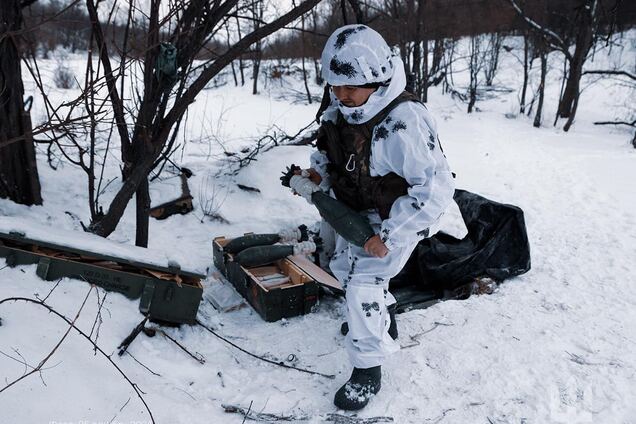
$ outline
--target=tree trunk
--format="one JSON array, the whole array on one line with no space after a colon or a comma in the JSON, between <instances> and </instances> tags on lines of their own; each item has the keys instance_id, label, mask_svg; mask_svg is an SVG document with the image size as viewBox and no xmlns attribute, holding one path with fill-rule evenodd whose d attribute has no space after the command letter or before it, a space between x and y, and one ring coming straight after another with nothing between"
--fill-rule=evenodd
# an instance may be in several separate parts
<instances>
[{"instance_id":1,"label":"tree trunk","mask_svg":"<svg viewBox=\"0 0 636 424\"><path fill-rule=\"evenodd\" d=\"M426 103L428 100L429 73L429 67L428 69L429 63L428 59L429 51L428 40L425 35L423 43L423 49L422 56L423 60L422 69L422 90L421 97L422 101Z\"/></svg>"},{"instance_id":2,"label":"tree trunk","mask_svg":"<svg viewBox=\"0 0 636 424\"><path fill-rule=\"evenodd\" d=\"M245 86L244 66L243 64L242 55L238 55L239 64L239 68L241 79L241 86ZM239 39L241 39L242 38L241 29L238 13L235 16L236 19L237 29Z\"/></svg>"},{"instance_id":3,"label":"tree trunk","mask_svg":"<svg viewBox=\"0 0 636 424\"><path fill-rule=\"evenodd\" d=\"M413 86L414 92L420 98L422 80L421 71L422 67L421 60L421 54L420 41L417 37L413 45L412 62L410 71L412 75L414 82Z\"/></svg>"},{"instance_id":4,"label":"tree trunk","mask_svg":"<svg viewBox=\"0 0 636 424\"><path fill-rule=\"evenodd\" d=\"M520 114L525 114L525 108L527 88L528 81L529 67L529 38L528 34L524 34L524 62L523 66L524 72L522 89L520 103Z\"/></svg>"},{"instance_id":5,"label":"tree trunk","mask_svg":"<svg viewBox=\"0 0 636 424\"><path fill-rule=\"evenodd\" d=\"M307 77L307 72L305 62L305 35L304 37L305 26L304 15L301 19L301 26L302 32L301 30L302 60L302 68L304 85L306 92L308 104L312 104L312 100L311 95L308 84Z\"/></svg>"},{"instance_id":6,"label":"tree trunk","mask_svg":"<svg viewBox=\"0 0 636 424\"><path fill-rule=\"evenodd\" d=\"M502 39L501 35L497 33L490 35L490 41L489 45L490 49L488 53L488 57L485 63L485 67L484 71L485 77L485 82L486 86L492 86L497 70L498 66L499 56L500 48L501 50Z\"/></svg>"},{"instance_id":7,"label":"tree trunk","mask_svg":"<svg viewBox=\"0 0 636 424\"><path fill-rule=\"evenodd\" d=\"M322 85L324 82L321 73L320 65L318 60L314 58L313 61L314 61L315 75L315 83L318 85Z\"/></svg>"},{"instance_id":8,"label":"tree trunk","mask_svg":"<svg viewBox=\"0 0 636 424\"><path fill-rule=\"evenodd\" d=\"M253 86L253 90L252 94L254 95L258 94L258 77L260 68L261 60L261 54L262 56L260 45L260 41L256 46L256 50L254 54L257 56L253 60L253 68L252 72Z\"/></svg>"},{"instance_id":9,"label":"tree trunk","mask_svg":"<svg viewBox=\"0 0 636 424\"><path fill-rule=\"evenodd\" d=\"M469 69L470 79L468 96L469 94L469 100L467 109L467 113L472 113L476 101L477 93L478 79L480 68L480 41L479 36L472 36L470 43L470 56Z\"/></svg>"},{"instance_id":10,"label":"tree trunk","mask_svg":"<svg viewBox=\"0 0 636 424\"><path fill-rule=\"evenodd\" d=\"M343 21L343 25L348 25L347 13L346 9L346 5L345 0L341 0L341 5L340 3L342 16Z\"/></svg>"},{"instance_id":11,"label":"tree trunk","mask_svg":"<svg viewBox=\"0 0 636 424\"><path fill-rule=\"evenodd\" d=\"M151 200L149 193L149 184L147 176L142 179L135 194L136 206L136 238L135 245L141 247L148 247L149 229L149 213Z\"/></svg>"},{"instance_id":12,"label":"tree trunk","mask_svg":"<svg viewBox=\"0 0 636 424\"><path fill-rule=\"evenodd\" d=\"M578 98L580 81L582 74L582 69L589 51L592 45L593 37L592 17L590 12L584 12L581 24L578 27L575 51L570 62L568 77L564 93L558 108L559 117L564 118L569 118L576 113L576 98Z\"/></svg>"},{"instance_id":13,"label":"tree trunk","mask_svg":"<svg viewBox=\"0 0 636 424\"><path fill-rule=\"evenodd\" d=\"M20 1L16 0L4 0L0 10L0 147L0 197L8 198L18 203L29 205L42 204L41 192L33 143L31 122L29 112L24 110L24 89L21 74L19 43L19 34L22 24Z\"/></svg>"},{"instance_id":14,"label":"tree trunk","mask_svg":"<svg viewBox=\"0 0 636 424\"><path fill-rule=\"evenodd\" d=\"M144 158L142 162L137 164L131 171L124 183L117 193L112 201L106 214L98 220L91 223L89 230L94 233L103 237L107 237L114 231L130 200L144 180L147 180L147 176L151 169L158 155L153 153Z\"/></svg>"},{"instance_id":15,"label":"tree trunk","mask_svg":"<svg viewBox=\"0 0 636 424\"><path fill-rule=\"evenodd\" d=\"M363 9L361 7L357 0L349 0L349 3L353 11L356 18L356 23L359 24L365 24L366 22Z\"/></svg>"},{"instance_id":16,"label":"tree trunk","mask_svg":"<svg viewBox=\"0 0 636 424\"><path fill-rule=\"evenodd\" d=\"M443 40L439 39L435 39L434 43L432 61L430 68L430 75L435 75L440 71L440 67L444 52L444 44Z\"/></svg>"},{"instance_id":17,"label":"tree trunk","mask_svg":"<svg viewBox=\"0 0 636 424\"><path fill-rule=\"evenodd\" d=\"M235 68L234 59L231 63L231 68L233 77L235 84L236 87L238 87L238 81L236 72ZM225 29L226 29L227 43L228 50L231 46L230 41L230 37L229 26L226 22Z\"/></svg>"},{"instance_id":18,"label":"tree trunk","mask_svg":"<svg viewBox=\"0 0 636 424\"><path fill-rule=\"evenodd\" d=\"M542 45L540 58L541 62L541 69L540 84L538 89L539 93L537 108L535 116L533 126L539 128L541 124L542 106L543 108L544 99L545 83L547 71L547 53L544 45L543 47Z\"/></svg>"}]
</instances>

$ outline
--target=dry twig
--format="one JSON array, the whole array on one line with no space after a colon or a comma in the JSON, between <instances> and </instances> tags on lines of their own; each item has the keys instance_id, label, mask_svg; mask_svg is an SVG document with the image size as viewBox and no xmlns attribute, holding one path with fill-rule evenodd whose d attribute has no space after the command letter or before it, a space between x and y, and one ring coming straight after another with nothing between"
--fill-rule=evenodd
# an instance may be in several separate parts
<instances>
[{"instance_id":1,"label":"dry twig","mask_svg":"<svg viewBox=\"0 0 636 424\"><path fill-rule=\"evenodd\" d=\"M143 404L150 417L151 422L155 424L154 417L148 405L143 397L142 392L135 383L133 383L130 379L112 359L109 355L102 350L87 334L77 327L75 325L72 321L45 303L36 299L20 297L11 297L0 300L0 305L6 302L14 301L15 302L19 301L36 304L43 307L69 324L69 326L75 330L93 345L110 363L121 375L133 389Z\"/></svg>"},{"instance_id":2,"label":"dry twig","mask_svg":"<svg viewBox=\"0 0 636 424\"><path fill-rule=\"evenodd\" d=\"M46 362L52 357L59 347L64 341L70 332L84 307L89 296L94 287L95 286L91 286L73 320L69 323L69 327L62 337L50 352L41 360L39 364L30 371L24 374L20 377L8 384L0 390L0 394L2 392L33 374L40 371Z\"/></svg>"},{"instance_id":3,"label":"dry twig","mask_svg":"<svg viewBox=\"0 0 636 424\"><path fill-rule=\"evenodd\" d=\"M198 319L196 323L218 338L237 349L255 358L271 364L276 365L281 367L298 371L314 375L318 375L326 378L333 379L335 378L335 375L321 373L301 368L299 368L284 364L282 361L278 362L271 360L255 354L246 350L235 344L226 338L220 335L202 323Z\"/></svg>"}]
</instances>

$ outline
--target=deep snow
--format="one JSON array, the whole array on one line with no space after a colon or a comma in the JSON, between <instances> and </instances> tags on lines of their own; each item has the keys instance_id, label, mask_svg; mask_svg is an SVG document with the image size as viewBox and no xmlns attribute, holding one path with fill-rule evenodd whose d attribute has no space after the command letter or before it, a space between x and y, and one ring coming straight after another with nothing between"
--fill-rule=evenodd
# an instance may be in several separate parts
<instances>
[{"instance_id":1,"label":"deep snow","mask_svg":"<svg viewBox=\"0 0 636 424\"><path fill-rule=\"evenodd\" d=\"M392 416L397 423L636 423L636 300L634 262L636 251L636 153L629 145L629 132L591 125L594 120L606 120L635 95L611 80L585 88L575 126L568 134L552 126L561 58L553 60L543 128L534 129L529 118L516 116L519 63L505 54L496 85L516 90L476 104L481 111L467 116L464 105L432 88L429 106L438 121L439 133L459 186L501 202L516 204L524 210L532 251L532 271L504 283L493 295L436 304L428 309L398 315L401 348L383 368L383 389L359 416ZM201 366L160 334L151 339L142 334L128 350L153 373L128 356L116 356L117 346L141 319L136 302L108 292L97 342L141 389L158 423L241 423L243 416L224 413L221 404L236 404L260 412L311 416L308 423L324 422L334 410L332 396L351 371L338 330L343 317L340 300L324 298L314 314L267 324L249 307L230 313L218 313L204 297L199 318L235 343L251 351L293 365L336 376L334 380L273 366L247 356L198 327L169 328L164 331L207 360ZM234 177L214 177L223 166L221 146L201 139L211 134L235 152L275 124L291 133L311 122L317 106L292 103L279 98L301 83L288 78L284 85L271 82L261 95L251 96L249 87L235 88L232 84L205 91L191 109L187 137L199 142L189 144L177 161L196 173L189 183L198 206L201 192L214 191L220 202L218 211L230 221L229 225L202 219L201 211L160 221L151 220L150 247L168 257L177 254L208 273L206 287L218 281L219 273L211 265L211 239L219 235L234 236L247 231L264 232L316 221L317 211L279 185L278 176L288 163L308 165L309 147L276 147ZM0 421L4 423L93 422L148 422L149 417L131 388L104 358L95 354L88 342L72 332L41 372L0 393ZM0 221L6 226L9 219L78 232L89 218L83 173L67 164L51 170L42 151L38 157L45 206L25 208L0 199ZM6 356L21 357L35 367L64 334L68 325L39 307L22 303L0 304L0 378L8 383L29 368ZM37 278L34 265L8 269L0 258L0 299L12 296L45 297L55 284ZM62 280L46 302L68 317L74 317L90 286L75 280ZM134 209L131 205L111 241L128 244L134 243ZM99 301L94 289L76 325L91 333ZM153 183L153 198L168 197L178 188L177 177ZM236 182L260 188L261 193L248 193L236 188ZM51 88L53 98L61 99L72 94ZM106 175L115 177L119 170L113 162ZM114 194L118 181L107 188L106 199ZM36 104L35 119L41 119L41 105ZM624 59L614 50L611 60ZM454 80L461 86L462 74Z\"/></svg>"}]
</instances>

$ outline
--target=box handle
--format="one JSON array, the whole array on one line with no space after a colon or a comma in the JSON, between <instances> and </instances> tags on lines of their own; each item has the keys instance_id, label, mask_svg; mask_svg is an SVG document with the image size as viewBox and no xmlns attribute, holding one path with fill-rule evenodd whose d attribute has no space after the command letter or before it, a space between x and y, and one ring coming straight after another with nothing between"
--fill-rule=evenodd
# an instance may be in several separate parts
<instances>
[{"instance_id":1,"label":"box handle","mask_svg":"<svg viewBox=\"0 0 636 424\"><path fill-rule=\"evenodd\" d=\"M43 280L47 280L49 268L51 263L50 258L46 257L43 257L39 260L36 271L36 275L43 279Z\"/></svg>"},{"instance_id":2,"label":"box handle","mask_svg":"<svg viewBox=\"0 0 636 424\"><path fill-rule=\"evenodd\" d=\"M151 304L155 289L155 282L149 282L144 285L139 307L140 312L144 314L148 314L149 310L150 310Z\"/></svg>"}]
</instances>

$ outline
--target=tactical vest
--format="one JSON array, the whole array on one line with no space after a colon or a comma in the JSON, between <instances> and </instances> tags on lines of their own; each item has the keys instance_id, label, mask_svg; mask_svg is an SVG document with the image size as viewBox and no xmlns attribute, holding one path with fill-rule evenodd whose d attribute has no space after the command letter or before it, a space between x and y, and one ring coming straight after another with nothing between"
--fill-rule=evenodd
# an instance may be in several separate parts
<instances>
[{"instance_id":1,"label":"tactical vest","mask_svg":"<svg viewBox=\"0 0 636 424\"><path fill-rule=\"evenodd\" d=\"M377 209L381 219L387 219L394 201L401 196L406 195L409 185L404 178L392 172L384 176L372 177L369 173L373 128L386 118L391 111L399 104L408 101L419 101L418 97L406 91L401 94L369 121L362 124L348 124L339 111L336 123L326 121L322 123L317 142L317 148L325 152L330 162L327 169L331 182L331 186L337 198L354 210L359 211L370 209Z\"/></svg>"}]
</instances>

